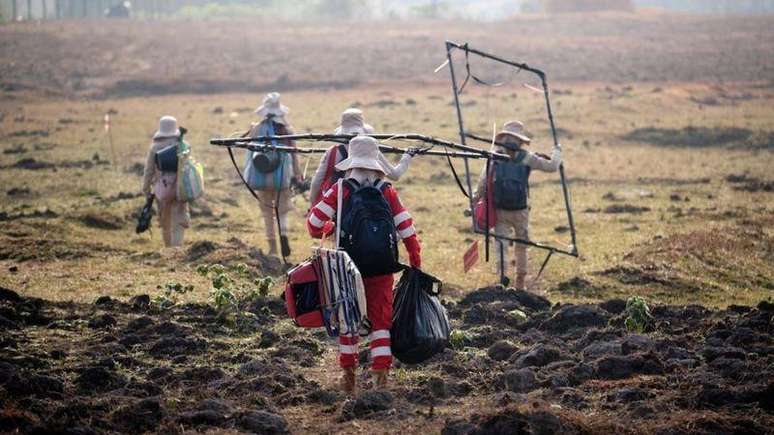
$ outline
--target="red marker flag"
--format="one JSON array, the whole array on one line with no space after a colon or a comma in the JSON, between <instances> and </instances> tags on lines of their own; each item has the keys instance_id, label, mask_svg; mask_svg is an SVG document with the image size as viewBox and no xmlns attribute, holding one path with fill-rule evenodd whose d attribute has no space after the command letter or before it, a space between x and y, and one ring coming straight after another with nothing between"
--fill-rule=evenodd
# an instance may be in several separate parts
<instances>
[{"instance_id":1,"label":"red marker flag","mask_svg":"<svg viewBox=\"0 0 774 435\"><path fill-rule=\"evenodd\" d=\"M478 247L478 240L475 240L470 246L465 253L463 257L464 272L467 273L477 262L479 258Z\"/></svg>"}]
</instances>

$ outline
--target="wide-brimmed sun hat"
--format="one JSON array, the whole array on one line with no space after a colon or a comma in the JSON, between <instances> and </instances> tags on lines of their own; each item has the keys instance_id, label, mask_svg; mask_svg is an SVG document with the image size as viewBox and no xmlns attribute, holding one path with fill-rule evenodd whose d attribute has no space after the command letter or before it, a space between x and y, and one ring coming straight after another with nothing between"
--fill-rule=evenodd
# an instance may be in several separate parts
<instances>
[{"instance_id":1,"label":"wide-brimmed sun hat","mask_svg":"<svg viewBox=\"0 0 774 435\"><path fill-rule=\"evenodd\" d=\"M516 138L521 144L530 145L531 139L524 132L524 126L522 122L518 121L509 121L504 124L502 129L495 137L495 142L503 143L506 148L512 149L516 149L519 147L514 144L512 144L507 141L508 137Z\"/></svg>"},{"instance_id":2,"label":"wide-brimmed sun hat","mask_svg":"<svg viewBox=\"0 0 774 435\"><path fill-rule=\"evenodd\" d=\"M153 136L153 139L159 139L163 138L176 137L180 136L180 130L178 126L176 118L167 115L160 118L159 123L159 127Z\"/></svg>"},{"instance_id":3,"label":"wide-brimmed sun hat","mask_svg":"<svg viewBox=\"0 0 774 435\"><path fill-rule=\"evenodd\" d=\"M281 118L289 113L290 109L280 103L280 94L276 92L273 92L266 95L263 100L262 105L257 108L255 112L259 117L264 118L270 115Z\"/></svg>"},{"instance_id":4,"label":"wide-brimmed sun hat","mask_svg":"<svg viewBox=\"0 0 774 435\"><path fill-rule=\"evenodd\" d=\"M354 108L349 108L342 112L340 125L335 129L334 134L371 134L374 132L374 128L370 125L365 123L363 113L360 109Z\"/></svg>"},{"instance_id":5,"label":"wide-brimmed sun hat","mask_svg":"<svg viewBox=\"0 0 774 435\"><path fill-rule=\"evenodd\" d=\"M376 139L369 136L365 136L359 135L350 140L348 147L349 152L348 157L340 162L335 166L338 171L346 171L350 169L366 169L378 171L384 174L388 172L379 158L379 145Z\"/></svg>"}]
</instances>

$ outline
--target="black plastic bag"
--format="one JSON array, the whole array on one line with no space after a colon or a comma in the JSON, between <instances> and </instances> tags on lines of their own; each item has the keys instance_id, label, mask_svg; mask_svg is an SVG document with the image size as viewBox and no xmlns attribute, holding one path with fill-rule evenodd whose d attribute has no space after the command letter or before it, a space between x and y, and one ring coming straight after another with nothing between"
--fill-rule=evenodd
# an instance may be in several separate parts
<instances>
[{"instance_id":1,"label":"black plastic bag","mask_svg":"<svg viewBox=\"0 0 774 435\"><path fill-rule=\"evenodd\" d=\"M393 312L393 323L391 331L391 347L393 355L403 363L414 364L420 363L443 351L448 342L450 331L448 317L445 309L436 296L441 292L441 281L415 268L405 269L395 290Z\"/></svg>"},{"instance_id":2,"label":"black plastic bag","mask_svg":"<svg viewBox=\"0 0 774 435\"><path fill-rule=\"evenodd\" d=\"M146 196L146 202L141 211L138 217L138 221L136 229L136 233L139 234L149 229L151 224L152 217L154 213L152 206L155 196L153 194Z\"/></svg>"}]
</instances>

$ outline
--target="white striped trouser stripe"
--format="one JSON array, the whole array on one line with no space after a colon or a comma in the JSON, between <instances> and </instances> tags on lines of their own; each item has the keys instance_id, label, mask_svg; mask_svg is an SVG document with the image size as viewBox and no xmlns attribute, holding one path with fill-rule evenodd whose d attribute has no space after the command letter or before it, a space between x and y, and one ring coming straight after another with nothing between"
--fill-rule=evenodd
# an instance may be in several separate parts
<instances>
[{"instance_id":1,"label":"white striped trouser stripe","mask_svg":"<svg viewBox=\"0 0 774 435\"><path fill-rule=\"evenodd\" d=\"M390 334L389 330L376 330L369 334L369 340L374 341L372 340L381 339L388 339L390 338Z\"/></svg>"},{"instance_id":2,"label":"white striped trouser stripe","mask_svg":"<svg viewBox=\"0 0 774 435\"><path fill-rule=\"evenodd\" d=\"M374 358L382 356L391 356L391 350L389 346L379 346L381 347L372 348L371 351L371 357Z\"/></svg>"},{"instance_id":3,"label":"white striped trouser stripe","mask_svg":"<svg viewBox=\"0 0 774 435\"><path fill-rule=\"evenodd\" d=\"M339 348L340 353L345 354L357 354L358 352L358 346L356 345L345 345L341 344L340 343Z\"/></svg>"}]
</instances>

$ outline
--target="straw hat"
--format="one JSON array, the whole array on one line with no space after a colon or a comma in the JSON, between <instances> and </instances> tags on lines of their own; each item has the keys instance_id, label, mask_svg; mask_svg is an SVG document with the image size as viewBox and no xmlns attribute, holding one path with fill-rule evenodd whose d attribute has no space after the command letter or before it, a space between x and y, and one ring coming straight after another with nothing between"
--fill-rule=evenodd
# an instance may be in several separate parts
<instances>
[{"instance_id":1,"label":"straw hat","mask_svg":"<svg viewBox=\"0 0 774 435\"><path fill-rule=\"evenodd\" d=\"M153 139L159 139L163 138L176 137L180 136L180 130L178 126L176 118L169 116L162 116L159 121L159 127L155 134L154 133Z\"/></svg>"},{"instance_id":2,"label":"straw hat","mask_svg":"<svg viewBox=\"0 0 774 435\"><path fill-rule=\"evenodd\" d=\"M378 142L373 137L359 135L350 140L348 147L349 151L348 157L340 162L335 166L338 171L345 171L358 168L378 171L384 174L388 172L379 158L379 151Z\"/></svg>"},{"instance_id":3,"label":"straw hat","mask_svg":"<svg viewBox=\"0 0 774 435\"><path fill-rule=\"evenodd\" d=\"M289 113L289 108L280 103L280 94L276 92L273 92L266 95L263 100L262 105L257 108L255 112L259 117L264 118L270 115L281 118Z\"/></svg>"},{"instance_id":4,"label":"straw hat","mask_svg":"<svg viewBox=\"0 0 774 435\"><path fill-rule=\"evenodd\" d=\"M496 142L505 143L506 148L515 149L519 147L510 144L507 140L508 136L515 138L522 144L529 145L532 139L525 135L524 130L524 125L519 121L509 121L504 124L502 130L496 135L495 140Z\"/></svg>"},{"instance_id":5,"label":"straw hat","mask_svg":"<svg viewBox=\"0 0 774 435\"><path fill-rule=\"evenodd\" d=\"M365 123L363 113L360 109L354 108L349 108L342 112L340 126L338 126L334 132L334 134L371 134L374 132L374 128L370 125Z\"/></svg>"}]
</instances>

